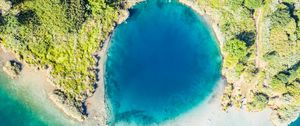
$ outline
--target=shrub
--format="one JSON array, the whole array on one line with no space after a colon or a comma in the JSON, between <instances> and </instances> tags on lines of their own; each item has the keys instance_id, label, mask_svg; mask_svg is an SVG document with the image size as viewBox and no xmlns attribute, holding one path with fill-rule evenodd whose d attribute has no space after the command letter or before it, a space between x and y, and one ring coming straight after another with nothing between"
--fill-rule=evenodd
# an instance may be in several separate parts
<instances>
[{"instance_id":1,"label":"shrub","mask_svg":"<svg viewBox=\"0 0 300 126\"><path fill-rule=\"evenodd\" d=\"M268 95L267 95L263 93L256 93L255 95L254 93L253 101L248 104L251 106L249 106L251 110L256 110L260 111L266 107L269 101L269 99Z\"/></svg>"},{"instance_id":2,"label":"shrub","mask_svg":"<svg viewBox=\"0 0 300 126\"><path fill-rule=\"evenodd\" d=\"M17 14L17 18L19 23L25 25L33 24L36 25L40 25L41 22L40 22L39 18L35 12L36 11L30 10L25 10L23 11L22 11Z\"/></svg>"},{"instance_id":3,"label":"shrub","mask_svg":"<svg viewBox=\"0 0 300 126\"><path fill-rule=\"evenodd\" d=\"M7 22L4 16L0 15L0 26L3 26L7 24Z\"/></svg>"},{"instance_id":4,"label":"shrub","mask_svg":"<svg viewBox=\"0 0 300 126\"><path fill-rule=\"evenodd\" d=\"M291 20L292 19L289 13L289 10L285 8L283 9L279 9L274 12L271 16L272 27L281 26L286 26Z\"/></svg>"},{"instance_id":5,"label":"shrub","mask_svg":"<svg viewBox=\"0 0 300 126\"><path fill-rule=\"evenodd\" d=\"M255 9L263 5L263 0L245 0L244 2L244 6L245 6L250 9Z\"/></svg>"},{"instance_id":6,"label":"shrub","mask_svg":"<svg viewBox=\"0 0 300 126\"><path fill-rule=\"evenodd\" d=\"M247 47L249 47L253 45L255 41L256 37L256 33L252 31L244 31L240 33L235 37L238 39L245 42Z\"/></svg>"},{"instance_id":7,"label":"shrub","mask_svg":"<svg viewBox=\"0 0 300 126\"><path fill-rule=\"evenodd\" d=\"M241 59L245 57L247 53L247 48L245 42L235 39L234 40L230 40L225 43L225 45L224 49L228 54L229 55L233 57L235 57L239 59Z\"/></svg>"}]
</instances>

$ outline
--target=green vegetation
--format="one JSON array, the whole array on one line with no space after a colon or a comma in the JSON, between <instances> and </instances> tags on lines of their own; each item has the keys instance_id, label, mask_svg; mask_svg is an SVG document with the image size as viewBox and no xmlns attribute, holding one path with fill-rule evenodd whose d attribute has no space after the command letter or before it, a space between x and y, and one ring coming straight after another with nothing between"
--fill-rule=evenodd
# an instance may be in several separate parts
<instances>
[{"instance_id":1,"label":"green vegetation","mask_svg":"<svg viewBox=\"0 0 300 126\"><path fill-rule=\"evenodd\" d=\"M94 91L93 85L96 80L94 67L96 64L93 54L100 49L101 42L104 42L112 30L115 25L121 10L120 5L118 1L112 1L108 3L104 0L16 0L6 1L0 0L8 5L11 1L11 8L0 15L0 39L2 44L7 48L11 49L18 55L19 59L29 64L42 69L49 69L54 82L67 97L68 101L76 106L81 111L82 102Z\"/></svg>"},{"instance_id":2,"label":"green vegetation","mask_svg":"<svg viewBox=\"0 0 300 126\"><path fill-rule=\"evenodd\" d=\"M221 49L224 57L223 74L226 78L229 84L225 91L222 104L225 110L232 105L239 107L243 104L251 111L259 111L267 107L273 109L273 117L277 117L278 122L289 122L298 115L297 110L300 106L300 27L299 23L300 15L300 2L295 0L284 0L280 1L270 0L212 0L206 1L198 0L198 5L209 15L215 20L224 36L226 41Z\"/></svg>"},{"instance_id":3,"label":"green vegetation","mask_svg":"<svg viewBox=\"0 0 300 126\"><path fill-rule=\"evenodd\" d=\"M245 0L244 2L244 6L250 9L255 9L262 6L263 4L263 0Z\"/></svg>"},{"instance_id":4,"label":"green vegetation","mask_svg":"<svg viewBox=\"0 0 300 126\"><path fill-rule=\"evenodd\" d=\"M229 84L225 91L222 104L225 110L232 105L239 107L245 104L250 111L258 111L268 107L274 110L273 115L284 122L298 115L294 110L298 110L300 106L300 26L299 22L300 16L300 3L295 0L281 0L280 2L273 0L198 0L197 3L208 15L211 15L218 25L225 38L225 42L221 48L224 59L223 69L222 71ZM15 52L19 59L33 66L43 69L49 69L54 82L59 87L58 94L62 94L81 111L82 102L94 91L93 85L96 80L94 67L96 63L93 55L100 47L108 36L118 20L118 16L122 13L122 8L126 9L126 1L116 0L6 0L0 0L0 40L1 44Z\"/></svg>"},{"instance_id":5,"label":"green vegetation","mask_svg":"<svg viewBox=\"0 0 300 126\"><path fill-rule=\"evenodd\" d=\"M224 47L224 51L226 51L227 58L224 63L227 66L239 67L238 63L242 63L245 58L246 58L247 52L247 48L245 42L235 39L236 40L231 40L227 41Z\"/></svg>"},{"instance_id":6,"label":"green vegetation","mask_svg":"<svg viewBox=\"0 0 300 126\"><path fill-rule=\"evenodd\" d=\"M253 98L251 102L249 102L248 107L249 108L252 110L256 110L260 111L262 110L267 106L268 102L269 99L267 95L262 93L256 93Z\"/></svg>"}]
</instances>

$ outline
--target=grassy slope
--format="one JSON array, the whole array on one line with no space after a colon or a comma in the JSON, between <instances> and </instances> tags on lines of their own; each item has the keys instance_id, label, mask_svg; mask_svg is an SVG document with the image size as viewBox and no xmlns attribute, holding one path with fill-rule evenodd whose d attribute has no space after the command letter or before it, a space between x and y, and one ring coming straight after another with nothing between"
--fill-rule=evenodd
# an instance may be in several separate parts
<instances>
[{"instance_id":1,"label":"grassy slope","mask_svg":"<svg viewBox=\"0 0 300 126\"><path fill-rule=\"evenodd\" d=\"M218 23L224 35L226 42L222 50L224 57L223 74L227 79L229 83L225 91L223 98L223 106L226 111L228 106L233 105L237 107L244 105L251 111L259 111L267 107L274 109L273 117L284 122L296 117L298 115L297 111L300 105L300 33L299 35L300 28L298 23L300 16L300 8L296 6L296 0L283 0L282 3L276 3L276 0L266 0L260 3L259 0L212 0L206 1L198 0L198 5L212 15L220 18Z\"/></svg>"},{"instance_id":2,"label":"grassy slope","mask_svg":"<svg viewBox=\"0 0 300 126\"><path fill-rule=\"evenodd\" d=\"M115 24L118 18L118 11L119 11L117 2L107 3L103 0L12 0L12 8L5 13L1 15L0 26L0 38L2 44L7 48L11 49L18 55L20 59L32 65L42 68L47 68L51 69L51 76L60 89L63 93L69 102L80 108L83 100L94 91L93 85L95 81L95 72L94 67L96 62L93 57L93 53L100 49L100 42L103 42L108 36Z\"/></svg>"}]
</instances>

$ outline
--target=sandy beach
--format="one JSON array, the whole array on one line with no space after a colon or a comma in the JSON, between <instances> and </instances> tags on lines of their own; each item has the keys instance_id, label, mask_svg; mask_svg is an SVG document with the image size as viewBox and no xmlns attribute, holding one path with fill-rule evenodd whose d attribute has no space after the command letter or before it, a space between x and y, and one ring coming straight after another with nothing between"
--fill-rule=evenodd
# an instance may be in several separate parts
<instances>
[{"instance_id":1,"label":"sandy beach","mask_svg":"<svg viewBox=\"0 0 300 126\"><path fill-rule=\"evenodd\" d=\"M225 86L226 86L226 81L221 79L219 83L215 88L213 93L200 105L189 112L173 120L164 123L165 126L182 126L186 125L193 126L221 126L219 125L226 126L242 126L240 125L247 126L272 126L274 125L271 120L271 113L272 113L271 109L266 109L260 112L249 112L244 108L238 108L232 107L227 111L222 111L221 101ZM222 33L219 27L216 15L211 14L205 10L202 9L196 4L191 0L177 0L181 3L189 7L199 14L206 22L210 27L216 38L218 42L221 51L225 42L225 38Z\"/></svg>"},{"instance_id":2,"label":"sandy beach","mask_svg":"<svg viewBox=\"0 0 300 126\"><path fill-rule=\"evenodd\" d=\"M99 79L96 83L97 87L95 92L92 96L88 98L85 104L86 104L87 108L87 112L89 115L87 119L82 123L85 125L100 125L98 126L108 125L106 124L108 117L109 113L109 109L106 102L105 97L105 85L104 78L105 64L106 62L108 49L110 45L111 38L113 34L113 28L112 31L109 36L103 44L103 46L100 51L96 52L95 55L100 59L96 59L98 60L95 68L98 70L97 77ZM121 14L120 13L120 18L117 25L121 24L122 23L129 17L129 13L128 10L123 10ZM140 2L144 1L142 0L131 0L129 4L129 8ZM117 27L116 25L115 28Z\"/></svg>"},{"instance_id":3,"label":"sandy beach","mask_svg":"<svg viewBox=\"0 0 300 126\"><path fill-rule=\"evenodd\" d=\"M46 99L47 102L54 106L66 116L65 118L75 121L81 125L102 125L100 126L106 125L107 113L107 109L105 101L104 80L104 68L106 60L107 50L109 46L110 39L114 29L112 29L110 35L104 43L102 48L98 52L94 53L101 58L97 62L97 66L94 67L99 70L96 76L100 79L96 82L97 88L94 94L86 100L87 111L89 115L88 115L87 119L83 119L80 113L74 111L74 108L70 108L70 106L67 106L61 103L60 99L57 98L53 92L57 88L55 84L53 84L51 80L50 73L48 70L37 70L34 66L30 66L24 62L22 62L24 68L18 78L13 81L17 81L16 82L26 86L34 87L32 93L35 95L40 94L40 97ZM6 49L1 44L0 53L0 63L1 69L4 65L4 64L10 60L17 60L19 61L14 53ZM126 20L130 13L126 10L122 10L120 14L120 18L117 23L120 24ZM144 0L132 0L127 3L129 8L133 6L139 2L141 2Z\"/></svg>"},{"instance_id":4,"label":"sandy beach","mask_svg":"<svg viewBox=\"0 0 300 126\"><path fill-rule=\"evenodd\" d=\"M47 70L38 70L34 68L29 66L25 63L21 63L23 64L23 69L19 76L16 78L11 80L11 84L9 88L13 90L14 91L13 93L18 97L25 97L21 99L23 100L23 101L34 109L36 109L41 113L48 113L47 117L48 116L55 117L58 122L66 122L66 124L75 124L76 117L70 113L67 109L64 109L56 106L59 104L53 103L52 99L50 99L50 96L53 95L53 91L55 87L51 82L48 77L48 75L49 75ZM10 60L17 60L14 53L11 52L7 50L1 45L0 46L0 62L1 72L3 69L4 64Z\"/></svg>"},{"instance_id":5,"label":"sandy beach","mask_svg":"<svg viewBox=\"0 0 300 126\"><path fill-rule=\"evenodd\" d=\"M212 94L200 105L189 112L180 116L173 120L168 121L164 123L164 126L273 126L273 125L270 119L271 111L272 110L265 110L261 112L249 112L245 109L231 108L226 112L222 110L221 103L221 99L224 88L226 81L225 83L222 79L217 86Z\"/></svg>"}]
</instances>

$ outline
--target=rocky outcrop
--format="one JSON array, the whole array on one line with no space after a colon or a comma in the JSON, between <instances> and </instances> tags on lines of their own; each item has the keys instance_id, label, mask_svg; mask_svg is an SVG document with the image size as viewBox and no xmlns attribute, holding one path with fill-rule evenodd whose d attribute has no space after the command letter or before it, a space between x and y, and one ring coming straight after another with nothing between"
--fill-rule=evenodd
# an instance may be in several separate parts
<instances>
[{"instance_id":1,"label":"rocky outcrop","mask_svg":"<svg viewBox=\"0 0 300 126\"><path fill-rule=\"evenodd\" d=\"M10 77L14 79L18 77L23 69L23 64L20 62L16 60L11 60L7 61L3 67L4 72L6 72Z\"/></svg>"}]
</instances>

